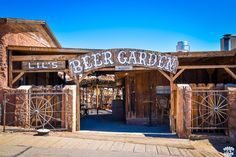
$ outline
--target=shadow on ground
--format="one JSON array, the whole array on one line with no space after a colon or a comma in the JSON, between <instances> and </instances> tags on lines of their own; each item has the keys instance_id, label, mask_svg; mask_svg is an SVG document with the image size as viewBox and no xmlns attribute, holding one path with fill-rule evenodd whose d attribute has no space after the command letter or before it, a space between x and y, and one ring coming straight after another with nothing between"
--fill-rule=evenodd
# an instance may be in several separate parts
<instances>
[{"instance_id":1,"label":"shadow on ground","mask_svg":"<svg viewBox=\"0 0 236 157\"><path fill-rule=\"evenodd\" d=\"M98 115L94 114L94 115L83 116L85 117L81 118L81 130L91 131L111 132L130 133L140 133L146 136L147 137L158 137L173 138L177 138L177 135L170 132L170 129L168 125L156 125L152 126L144 125L128 125L124 123L126 122L120 121L116 121L112 119L112 114L106 114L108 113L102 114L101 113Z\"/></svg>"}]
</instances>

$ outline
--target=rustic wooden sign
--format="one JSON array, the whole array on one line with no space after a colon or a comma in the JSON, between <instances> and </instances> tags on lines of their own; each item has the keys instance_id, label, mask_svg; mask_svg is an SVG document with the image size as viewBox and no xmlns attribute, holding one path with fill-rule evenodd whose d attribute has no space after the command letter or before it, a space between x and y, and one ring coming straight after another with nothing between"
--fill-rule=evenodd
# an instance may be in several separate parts
<instances>
[{"instance_id":1,"label":"rustic wooden sign","mask_svg":"<svg viewBox=\"0 0 236 157\"><path fill-rule=\"evenodd\" d=\"M100 68L109 67L142 67L149 68L158 69L166 71L173 73L176 73L178 65L178 58L175 56L160 53L151 51L134 50L130 49L111 49L113 50L108 50L100 51L102 50L96 52L79 56L76 58L69 60L69 66L71 71L73 75L77 78L82 75L86 72ZM115 68L118 69L120 68Z\"/></svg>"},{"instance_id":2,"label":"rustic wooden sign","mask_svg":"<svg viewBox=\"0 0 236 157\"><path fill-rule=\"evenodd\" d=\"M26 61L22 62L22 69L30 71L31 70L52 70L61 69L65 69L66 65L65 67L65 61L33 61L25 62Z\"/></svg>"}]
</instances>

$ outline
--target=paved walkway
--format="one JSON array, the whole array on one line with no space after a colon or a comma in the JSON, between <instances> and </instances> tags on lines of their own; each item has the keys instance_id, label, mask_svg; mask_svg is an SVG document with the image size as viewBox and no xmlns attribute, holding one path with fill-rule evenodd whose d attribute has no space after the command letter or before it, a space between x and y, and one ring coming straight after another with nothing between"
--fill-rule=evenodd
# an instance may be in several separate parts
<instances>
[{"instance_id":1,"label":"paved walkway","mask_svg":"<svg viewBox=\"0 0 236 157\"><path fill-rule=\"evenodd\" d=\"M33 136L32 134L14 133L0 133L0 156L66 156L104 156L102 157L111 156L122 156L127 157L134 156L174 156L195 157L210 156L215 157L220 155L217 152L211 149L200 150L193 146L189 140L173 139L165 138L167 139L140 137L131 137L127 139L122 136L120 141L116 139L120 138L113 138L109 139L109 136L103 136L103 139L98 137L87 139L82 137L86 137L92 136L92 134L86 133L78 134L79 136L71 138L72 137L58 137L59 134L55 134L52 136Z\"/></svg>"}]
</instances>

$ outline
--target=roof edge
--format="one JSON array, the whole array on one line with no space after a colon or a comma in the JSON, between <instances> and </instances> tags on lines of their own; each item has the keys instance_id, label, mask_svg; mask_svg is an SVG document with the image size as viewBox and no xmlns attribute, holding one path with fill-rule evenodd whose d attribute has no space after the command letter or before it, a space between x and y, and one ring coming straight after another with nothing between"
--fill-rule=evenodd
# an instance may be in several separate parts
<instances>
[{"instance_id":1,"label":"roof edge","mask_svg":"<svg viewBox=\"0 0 236 157\"><path fill-rule=\"evenodd\" d=\"M17 18L0 18L0 23L24 23L31 24L29 23L34 24L44 24L47 22L43 20L29 20Z\"/></svg>"},{"instance_id":2,"label":"roof edge","mask_svg":"<svg viewBox=\"0 0 236 157\"><path fill-rule=\"evenodd\" d=\"M56 47L60 48L62 47L57 39L49 27L46 21L44 20L29 20L17 18L0 18L0 24L12 23L27 24L35 24L42 25L42 26L45 30L46 32L50 37L54 43Z\"/></svg>"}]
</instances>

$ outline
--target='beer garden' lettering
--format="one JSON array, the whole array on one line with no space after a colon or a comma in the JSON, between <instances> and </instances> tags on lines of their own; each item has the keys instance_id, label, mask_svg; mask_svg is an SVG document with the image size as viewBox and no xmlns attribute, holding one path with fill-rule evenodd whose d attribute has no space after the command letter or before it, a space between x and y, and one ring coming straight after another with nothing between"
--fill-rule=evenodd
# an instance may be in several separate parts
<instances>
[{"instance_id":1,"label":"'beer garden' lettering","mask_svg":"<svg viewBox=\"0 0 236 157\"><path fill-rule=\"evenodd\" d=\"M173 73L176 73L177 68L178 64L178 58L175 56L168 55L159 53L140 51L128 50L114 51L114 49L111 53L111 51L107 51L90 54L83 55L79 56L76 58L69 61L69 65L72 72L76 77L85 72L96 69L104 67L126 66L139 66L150 68L154 68L159 69Z\"/></svg>"}]
</instances>

